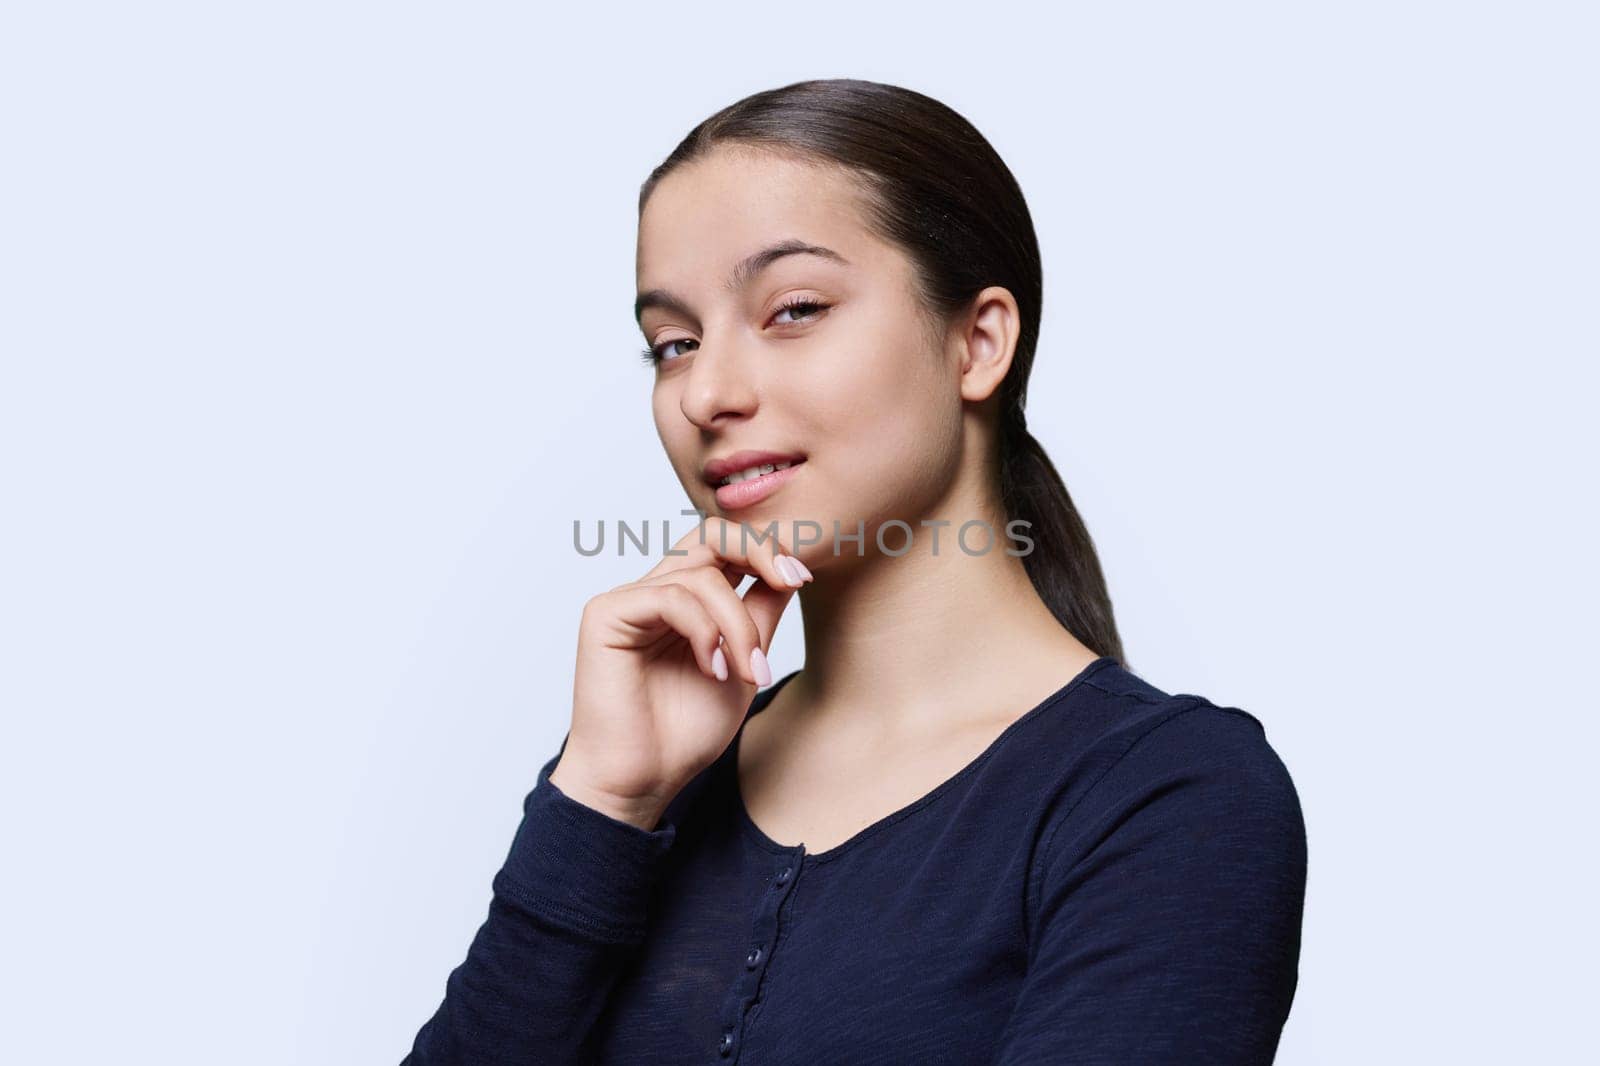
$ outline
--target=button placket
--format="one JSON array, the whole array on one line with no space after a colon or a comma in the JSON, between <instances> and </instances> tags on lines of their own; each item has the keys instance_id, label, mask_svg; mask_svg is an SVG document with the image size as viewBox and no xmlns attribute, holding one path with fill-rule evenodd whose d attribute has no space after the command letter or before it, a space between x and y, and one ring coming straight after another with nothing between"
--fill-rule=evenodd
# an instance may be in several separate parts
<instances>
[{"instance_id":1,"label":"button placket","mask_svg":"<svg viewBox=\"0 0 1600 1066\"><path fill-rule=\"evenodd\" d=\"M717 1047L718 1062L737 1057L745 1020L755 1002L761 980L770 962L772 951L778 938L782 908L797 882L796 875L805 851L802 843L781 857L780 864L768 879L766 888L759 899L753 920L751 943L744 960L745 965L737 975L724 1002L722 1013L723 1027Z\"/></svg>"}]
</instances>

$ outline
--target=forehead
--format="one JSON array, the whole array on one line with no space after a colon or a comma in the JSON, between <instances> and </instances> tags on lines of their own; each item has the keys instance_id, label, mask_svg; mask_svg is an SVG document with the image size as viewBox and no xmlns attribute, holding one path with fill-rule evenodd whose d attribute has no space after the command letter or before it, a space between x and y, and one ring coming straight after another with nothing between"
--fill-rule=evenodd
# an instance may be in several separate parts
<instances>
[{"instance_id":1,"label":"forehead","mask_svg":"<svg viewBox=\"0 0 1600 1066\"><path fill-rule=\"evenodd\" d=\"M688 284L701 277L720 279L732 263L777 240L798 239L837 250L853 263L871 260L878 244L866 228L859 189L843 170L743 148L725 146L666 175L651 192L639 223L636 269L640 287Z\"/></svg>"}]
</instances>

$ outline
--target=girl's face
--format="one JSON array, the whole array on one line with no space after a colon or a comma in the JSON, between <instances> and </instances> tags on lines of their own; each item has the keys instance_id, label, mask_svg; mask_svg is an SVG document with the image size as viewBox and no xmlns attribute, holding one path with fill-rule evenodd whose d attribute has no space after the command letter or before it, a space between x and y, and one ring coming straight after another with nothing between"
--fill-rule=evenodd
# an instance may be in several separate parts
<instances>
[{"instance_id":1,"label":"girl's face","mask_svg":"<svg viewBox=\"0 0 1600 1066\"><path fill-rule=\"evenodd\" d=\"M841 171L725 145L659 181L640 219L637 255L640 327L657 358L652 408L657 430L676 473L698 510L765 531L774 519L783 544L794 546L794 521L816 522L801 533L820 542L797 552L809 565L832 557L837 521L841 556L876 555L876 528L890 518L907 522L919 542L929 534L917 523L948 494L961 456L960 354L945 350L914 297L912 265L906 255L868 232L858 194ZM772 453L766 462L795 461L795 466L757 481L720 488L722 459L754 466L741 452ZM884 531L884 545L895 552L907 541L903 528ZM865 530L864 544L841 539Z\"/></svg>"}]
</instances>

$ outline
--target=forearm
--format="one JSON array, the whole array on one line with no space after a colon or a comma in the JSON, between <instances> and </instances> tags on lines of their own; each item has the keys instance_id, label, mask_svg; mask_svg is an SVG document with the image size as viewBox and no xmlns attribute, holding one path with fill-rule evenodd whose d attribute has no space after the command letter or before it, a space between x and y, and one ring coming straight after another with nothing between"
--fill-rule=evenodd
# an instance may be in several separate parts
<instances>
[{"instance_id":1,"label":"forearm","mask_svg":"<svg viewBox=\"0 0 1600 1066\"><path fill-rule=\"evenodd\" d=\"M559 755L541 770L539 782L524 803L525 814L504 865L495 877L487 919L477 932L463 962L448 976L443 1003L419 1032L403 1066L540 1062L554 1065L575 1063L625 965L646 934L648 895L659 861L677 833L670 824L651 830L628 824L568 796L548 778Z\"/></svg>"}]
</instances>

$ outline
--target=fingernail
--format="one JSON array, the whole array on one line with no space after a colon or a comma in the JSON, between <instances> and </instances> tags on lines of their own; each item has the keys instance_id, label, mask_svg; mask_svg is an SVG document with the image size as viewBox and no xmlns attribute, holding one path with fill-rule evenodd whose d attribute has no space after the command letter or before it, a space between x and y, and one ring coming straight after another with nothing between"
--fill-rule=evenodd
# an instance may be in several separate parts
<instances>
[{"instance_id":1,"label":"fingernail","mask_svg":"<svg viewBox=\"0 0 1600 1066\"><path fill-rule=\"evenodd\" d=\"M712 664L714 673L719 681L726 681L728 677L728 668L725 655L722 648L720 646L715 649L712 658Z\"/></svg>"},{"instance_id":2,"label":"fingernail","mask_svg":"<svg viewBox=\"0 0 1600 1066\"><path fill-rule=\"evenodd\" d=\"M800 574L803 580L812 580L814 576L807 566L800 560L796 557L787 557L792 565Z\"/></svg>"},{"instance_id":3,"label":"fingernail","mask_svg":"<svg viewBox=\"0 0 1600 1066\"><path fill-rule=\"evenodd\" d=\"M788 585L797 587L803 584L804 580L795 564L798 561L782 554L775 556L775 565Z\"/></svg>"},{"instance_id":4,"label":"fingernail","mask_svg":"<svg viewBox=\"0 0 1600 1066\"><path fill-rule=\"evenodd\" d=\"M750 659L752 671L757 679L758 684L763 686L771 684L772 676L769 665L764 654L759 646L753 648Z\"/></svg>"}]
</instances>

